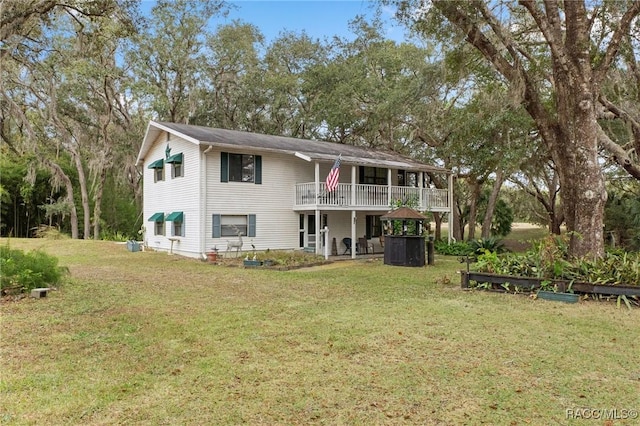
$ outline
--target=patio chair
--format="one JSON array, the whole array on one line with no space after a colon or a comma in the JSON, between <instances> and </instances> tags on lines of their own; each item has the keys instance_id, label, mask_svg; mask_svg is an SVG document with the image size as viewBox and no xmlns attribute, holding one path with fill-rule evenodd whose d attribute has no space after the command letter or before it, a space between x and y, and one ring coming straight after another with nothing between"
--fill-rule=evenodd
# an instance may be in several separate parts
<instances>
[{"instance_id":1,"label":"patio chair","mask_svg":"<svg viewBox=\"0 0 640 426\"><path fill-rule=\"evenodd\" d=\"M341 254L345 255L347 252L351 253L352 243L352 239L348 237L346 237L342 239L342 243L345 245L345 249L343 253Z\"/></svg>"},{"instance_id":2,"label":"patio chair","mask_svg":"<svg viewBox=\"0 0 640 426\"><path fill-rule=\"evenodd\" d=\"M372 254L373 252L373 244L369 243L366 237L366 236L363 237L358 239L357 253L362 254L369 254L370 249Z\"/></svg>"}]
</instances>

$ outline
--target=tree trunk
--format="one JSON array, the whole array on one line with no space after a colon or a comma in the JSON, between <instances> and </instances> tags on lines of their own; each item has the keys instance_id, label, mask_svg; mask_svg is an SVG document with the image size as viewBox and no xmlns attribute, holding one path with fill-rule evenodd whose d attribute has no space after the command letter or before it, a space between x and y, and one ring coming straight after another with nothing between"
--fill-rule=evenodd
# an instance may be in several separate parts
<instances>
[{"instance_id":1,"label":"tree trunk","mask_svg":"<svg viewBox=\"0 0 640 426\"><path fill-rule=\"evenodd\" d=\"M581 10L585 5L572 5L566 8L567 16L566 20L567 26L565 48L570 49L571 62L567 64L554 57L553 64L556 87L557 123L563 123L555 126L555 144L550 147L555 163L561 165L558 169L562 194L562 202L567 230L570 234L570 253L576 257L600 257L604 255L604 209L607 197L604 175L598 160L598 129L596 105L599 91L591 67L586 14Z\"/></svg>"},{"instance_id":2,"label":"tree trunk","mask_svg":"<svg viewBox=\"0 0 640 426\"><path fill-rule=\"evenodd\" d=\"M601 257L604 253L604 237L603 232L604 212L607 196L604 176L598 161L597 127L594 103L585 96L581 99L571 88L558 85L558 94L560 98L573 99L573 102L559 100L560 105L558 117L561 122L572 122L573 126L563 126L565 133L558 129L558 140L562 142L556 144L556 159L562 191L562 205L567 230L570 234L570 253L576 257Z\"/></svg>"},{"instance_id":3,"label":"tree trunk","mask_svg":"<svg viewBox=\"0 0 640 426\"><path fill-rule=\"evenodd\" d=\"M442 237L442 225L443 221L442 218L442 214L441 214L437 212L433 212L434 221L435 225L434 236L435 240L440 240ZM452 226L452 223L449 223L449 226Z\"/></svg>"},{"instance_id":4,"label":"tree trunk","mask_svg":"<svg viewBox=\"0 0 640 426\"><path fill-rule=\"evenodd\" d=\"M450 226L453 226L453 238L458 241L464 241L464 224L460 208L457 202L453 210L453 218L450 218Z\"/></svg>"},{"instance_id":5,"label":"tree trunk","mask_svg":"<svg viewBox=\"0 0 640 426\"><path fill-rule=\"evenodd\" d=\"M66 191L66 200L69 204L70 222L72 238L77 239L79 238L79 234L77 210L74 199L73 185L71 180L60 166L47 159L43 161L52 171L55 176L62 181Z\"/></svg>"},{"instance_id":6,"label":"tree trunk","mask_svg":"<svg viewBox=\"0 0 640 426\"><path fill-rule=\"evenodd\" d=\"M86 178L82 161L78 153L74 150L70 150L73 157L75 166L78 173L78 181L80 188L83 213L83 239L90 239L91 225L91 213L90 209Z\"/></svg>"},{"instance_id":7,"label":"tree trunk","mask_svg":"<svg viewBox=\"0 0 640 426\"><path fill-rule=\"evenodd\" d=\"M554 211L550 217L550 220L549 229L552 234L559 235L561 234L561 226L564 221L564 215L561 213L557 213Z\"/></svg>"},{"instance_id":8,"label":"tree trunk","mask_svg":"<svg viewBox=\"0 0 640 426\"><path fill-rule=\"evenodd\" d=\"M596 104L600 88L591 66L588 22L583 2L566 2L566 22L565 41L555 38L548 40L551 47L561 53L552 55L556 110L555 115L545 109L534 82L525 74L520 74L524 87L525 107L535 122L556 166L560 183L564 219L570 236L569 251L572 256L596 258L604 255L604 209L607 197L604 175L598 160L598 137L600 128L597 122Z\"/></svg>"},{"instance_id":9,"label":"tree trunk","mask_svg":"<svg viewBox=\"0 0 640 426\"><path fill-rule=\"evenodd\" d=\"M468 224L469 230L468 235L468 239L471 240L475 239L477 207L478 201L480 197L482 182L474 178L471 183L471 196L469 208L469 213Z\"/></svg>"},{"instance_id":10,"label":"tree trunk","mask_svg":"<svg viewBox=\"0 0 640 426\"><path fill-rule=\"evenodd\" d=\"M95 240L99 240L100 238L101 205L104 189L106 178L106 170L103 166L95 189L94 198L93 228L93 236Z\"/></svg>"},{"instance_id":11,"label":"tree trunk","mask_svg":"<svg viewBox=\"0 0 640 426\"><path fill-rule=\"evenodd\" d=\"M548 210L549 216L549 228L550 232L556 235L561 235L561 226L564 221L564 215L562 212L562 204L558 208L557 202L559 187L559 182L558 173L554 170L553 174L549 182L549 206Z\"/></svg>"},{"instance_id":12,"label":"tree trunk","mask_svg":"<svg viewBox=\"0 0 640 426\"><path fill-rule=\"evenodd\" d=\"M481 234L481 238L485 239L491 237L491 227L493 216L500 191L501 188L504 182L504 174L502 170L498 170L494 184L488 202L487 208L483 220Z\"/></svg>"}]
</instances>

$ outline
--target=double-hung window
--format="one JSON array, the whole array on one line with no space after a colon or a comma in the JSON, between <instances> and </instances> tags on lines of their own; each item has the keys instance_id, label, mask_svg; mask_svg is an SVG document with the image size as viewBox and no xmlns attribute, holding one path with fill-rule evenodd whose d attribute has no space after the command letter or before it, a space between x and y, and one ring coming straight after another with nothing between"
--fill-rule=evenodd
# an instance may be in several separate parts
<instances>
[{"instance_id":1,"label":"double-hung window","mask_svg":"<svg viewBox=\"0 0 640 426\"><path fill-rule=\"evenodd\" d=\"M175 163L173 164L172 173L172 178L183 177L183 167L182 163Z\"/></svg>"},{"instance_id":2,"label":"double-hung window","mask_svg":"<svg viewBox=\"0 0 640 426\"><path fill-rule=\"evenodd\" d=\"M241 154L229 154L229 181L234 182L254 182L255 159L253 155Z\"/></svg>"},{"instance_id":3,"label":"double-hung window","mask_svg":"<svg viewBox=\"0 0 640 426\"><path fill-rule=\"evenodd\" d=\"M179 153L171 156L167 158L166 163L171 164L172 166L172 171L171 178L184 177L183 158L183 154Z\"/></svg>"},{"instance_id":4,"label":"double-hung window","mask_svg":"<svg viewBox=\"0 0 640 426\"><path fill-rule=\"evenodd\" d=\"M165 222L164 213L160 212L154 214L147 220L153 222L154 222L154 235L164 235L165 233L165 228L164 224Z\"/></svg>"},{"instance_id":5,"label":"double-hung window","mask_svg":"<svg viewBox=\"0 0 640 426\"><path fill-rule=\"evenodd\" d=\"M153 162L148 166L149 169L153 169L154 173L154 182L163 181L164 179L164 161L165 160L161 159Z\"/></svg>"},{"instance_id":6,"label":"double-hung window","mask_svg":"<svg viewBox=\"0 0 640 426\"><path fill-rule=\"evenodd\" d=\"M387 170L382 168L371 167L365 166L360 166L359 171L359 180L361 184L387 185Z\"/></svg>"},{"instance_id":7,"label":"double-hung window","mask_svg":"<svg viewBox=\"0 0 640 426\"><path fill-rule=\"evenodd\" d=\"M164 219L168 222L172 222L172 236L184 236L184 216L183 212L172 212Z\"/></svg>"},{"instance_id":8,"label":"double-hung window","mask_svg":"<svg viewBox=\"0 0 640 426\"><path fill-rule=\"evenodd\" d=\"M221 152L221 182L238 182L260 184L262 183L262 159L261 155L244 154Z\"/></svg>"},{"instance_id":9,"label":"double-hung window","mask_svg":"<svg viewBox=\"0 0 640 426\"><path fill-rule=\"evenodd\" d=\"M214 238L227 237L235 237L240 234L244 236L252 237L256 236L256 214L242 215L231 215L213 214L212 219L212 235Z\"/></svg>"}]
</instances>

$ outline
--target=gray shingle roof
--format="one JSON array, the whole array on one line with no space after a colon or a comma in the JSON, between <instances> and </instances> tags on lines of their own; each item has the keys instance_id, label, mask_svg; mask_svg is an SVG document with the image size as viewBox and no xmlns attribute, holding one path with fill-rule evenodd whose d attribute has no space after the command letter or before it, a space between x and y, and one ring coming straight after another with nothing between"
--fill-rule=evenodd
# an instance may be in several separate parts
<instances>
[{"instance_id":1,"label":"gray shingle roof","mask_svg":"<svg viewBox=\"0 0 640 426\"><path fill-rule=\"evenodd\" d=\"M342 155L342 163L351 164L393 168L418 171L448 172L448 170L439 167L423 164L412 159L390 151L383 151L343 144L321 141L280 136L267 135L254 133L167 122L150 122L149 129L154 126L167 129L174 133L185 136L204 145L251 148L255 150L283 152L293 154L299 152L317 161L333 162L338 155ZM139 156L139 160L144 157L144 142Z\"/></svg>"}]
</instances>

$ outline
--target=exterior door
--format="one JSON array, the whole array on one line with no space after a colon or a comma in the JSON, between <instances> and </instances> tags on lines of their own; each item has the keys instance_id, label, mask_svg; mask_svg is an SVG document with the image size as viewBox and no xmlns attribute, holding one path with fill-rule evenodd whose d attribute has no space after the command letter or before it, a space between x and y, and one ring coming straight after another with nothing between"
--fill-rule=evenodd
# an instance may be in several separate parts
<instances>
[{"instance_id":1,"label":"exterior door","mask_svg":"<svg viewBox=\"0 0 640 426\"><path fill-rule=\"evenodd\" d=\"M315 247L315 214L300 214L299 219L299 244L301 248L311 248Z\"/></svg>"},{"instance_id":2,"label":"exterior door","mask_svg":"<svg viewBox=\"0 0 640 426\"><path fill-rule=\"evenodd\" d=\"M316 244L316 225L315 214L307 214L307 223L306 231L307 239L307 243L306 247L315 248Z\"/></svg>"}]
</instances>

